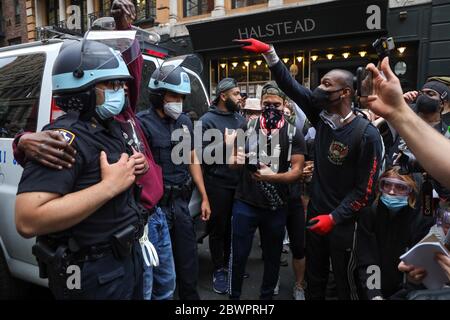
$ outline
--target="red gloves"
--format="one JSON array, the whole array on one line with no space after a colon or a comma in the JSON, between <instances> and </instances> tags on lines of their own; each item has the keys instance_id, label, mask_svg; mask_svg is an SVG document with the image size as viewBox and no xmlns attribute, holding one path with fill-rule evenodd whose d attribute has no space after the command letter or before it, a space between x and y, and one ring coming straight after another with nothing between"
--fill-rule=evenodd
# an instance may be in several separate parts
<instances>
[{"instance_id":1,"label":"red gloves","mask_svg":"<svg viewBox=\"0 0 450 320\"><path fill-rule=\"evenodd\" d=\"M269 51L271 47L267 44L258 40L251 38L248 39L236 40L233 41L241 44L243 50L255 53L265 53Z\"/></svg>"},{"instance_id":2,"label":"red gloves","mask_svg":"<svg viewBox=\"0 0 450 320\"><path fill-rule=\"evenodd\" d=\"M331 214L326 214L324 215L320 215L316 217L309 220L308 225L308 229L320 235L325 235L329 233L333 228L335 224L334 220Z\"/></svg>"}]
</instances>

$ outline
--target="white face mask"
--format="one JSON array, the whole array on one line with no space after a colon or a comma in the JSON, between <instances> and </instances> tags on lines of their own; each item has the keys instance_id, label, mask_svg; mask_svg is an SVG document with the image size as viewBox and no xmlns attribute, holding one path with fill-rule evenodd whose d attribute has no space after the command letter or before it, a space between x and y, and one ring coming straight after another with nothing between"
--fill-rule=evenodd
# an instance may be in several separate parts
<instances>
[{"instance_id":1,"label":"white face mask","mask_svg":"<svg viewBox=\"0 0 450 320\"><path fill-rule=\"evenodd\" d=\"M183 107L183 103L181 102L166 102L168 103L164 103L163 109L165 114L175 120L177 120L181 113L182 113Z\"/></svg>"}]
</instances>

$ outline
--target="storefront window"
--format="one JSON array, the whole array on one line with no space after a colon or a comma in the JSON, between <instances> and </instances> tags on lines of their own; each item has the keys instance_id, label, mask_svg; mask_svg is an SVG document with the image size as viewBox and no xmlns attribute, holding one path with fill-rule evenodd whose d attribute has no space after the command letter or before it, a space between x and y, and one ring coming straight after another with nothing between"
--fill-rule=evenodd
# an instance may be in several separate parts
<instances>
[{"instance_id":1,"label":"storefront window","mask_svg":"<svg viewBox=\"0 0 450 320\"><path fill-rule=\"evenodd\" d=\"M233 9L238 8L240 8L254 5L259 4L267 3L269 1L265 0L233 0L232 3L232 7Z\"/></svg>"},{"instance_id":2,"label":"storefront window","mask_svg":"<svg viewBox=\"0 0 450 320\"><path fill-rule=\"evenodd\" d=\"M200 15L210 13L214 8L214 0L183 0L183 3L184 17L188 17Z\"/></svg>"},{"instance_id":3,"label":"storefront window","mask_svg":"<svg viewBox=\"0 0 450 320\"><path fill-rule=\"evenodd\" d=\"M214 98L215 87L219 81L226 77L230 77L236 79L242 92L247 94L249 98L259 97L263 85L272 79L270 70L264 59L256 57L246 57L226 58L215 60L211 60L210 69L210 85L212 98ZM280 57L289 69L292 75L299 83L304 84L308 74L308 67L305 58L306 52L289 52L287 55L280 51Z\"/></svg>"}]
</instances>

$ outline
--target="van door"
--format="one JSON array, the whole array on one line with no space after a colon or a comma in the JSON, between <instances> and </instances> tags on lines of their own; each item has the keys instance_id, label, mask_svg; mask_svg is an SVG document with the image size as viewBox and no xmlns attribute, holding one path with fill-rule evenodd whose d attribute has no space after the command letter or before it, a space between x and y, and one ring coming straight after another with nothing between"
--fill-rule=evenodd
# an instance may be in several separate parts
<instances>
[{"instance_id":1,"label":"van door","mask_svg":"<svg viewBox=\"0 0 450 320\"><path fill-rule=\"evenodd\" d=\"M62 43L57 43L2 52L0 56L0 222L0 240L4 247L7 258L14 259L29 263L37 264L31 253L31 247L35 239L24 239L16 232L15 217L15 199L18 185L22 172L22 168L15 160L13 155L12 144L14 136L21 131L29 131L33 132L40 129L49 122L51 95L51 75L53 64Z\"/></svg>"}]
</instances>

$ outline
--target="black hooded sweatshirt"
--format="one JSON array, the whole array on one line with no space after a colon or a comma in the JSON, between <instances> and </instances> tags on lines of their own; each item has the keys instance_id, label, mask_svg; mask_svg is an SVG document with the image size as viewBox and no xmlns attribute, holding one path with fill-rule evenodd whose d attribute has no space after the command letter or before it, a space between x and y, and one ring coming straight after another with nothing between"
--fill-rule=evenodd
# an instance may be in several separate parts
<instances>
[{"instance_id":1,"label":"black hooded sweatshirt","mask_svg":"<svg viewBox=\"0 0 450 320\"><path fill-rule=\"evenodd\" d=\"M214 146L218 143L222 144L223 154L222 164L207 164L203 160L203 164L205 183L209 186L218 186L224 188L235 189L239 181L241 172L240 170L232 170L226 163L226 150L223 141L216 141L203 141L203 149L205 152L205 147L209 145L210 147ZM199 119L202 123L202 127L203 135L207 129L218 129L224 137L225 129L237 129L242 127L246 119L236 112L224 112L219 110L217 106L213 104L209 108L208 112L206 113Z\"/></svg>"}]
</instances>

